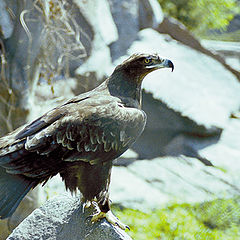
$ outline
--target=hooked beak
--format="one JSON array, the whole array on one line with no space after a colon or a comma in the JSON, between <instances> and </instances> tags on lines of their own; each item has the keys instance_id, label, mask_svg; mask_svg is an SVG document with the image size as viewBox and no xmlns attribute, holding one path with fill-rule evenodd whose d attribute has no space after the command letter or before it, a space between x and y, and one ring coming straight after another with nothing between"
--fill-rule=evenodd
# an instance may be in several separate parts
<instances>
[{"instance_id":1,"label":"hooked beak","mask_svg":"<svg viewBox=\"0 0 240 240\"><path fill-rule=\"evenodd\" d=\"M152 65L147 66L147 68L159 69L162 68L171 68L173 73L174 67L173 62L167 59L158 59L154 61Z\"/></svg>"},{"instance_id":2,"label":"hooked beak","mask_svg":"<svg viewBox=\"0 0 240 240\"><path fill-rule=\"evenodd\" d=\"M164 59L163 63L162 61L162 66L167 68L171 68L172 69L172 73L174 69L174 64L172 63L173 62L167 59Z\"/></svg>"}]
</instances>

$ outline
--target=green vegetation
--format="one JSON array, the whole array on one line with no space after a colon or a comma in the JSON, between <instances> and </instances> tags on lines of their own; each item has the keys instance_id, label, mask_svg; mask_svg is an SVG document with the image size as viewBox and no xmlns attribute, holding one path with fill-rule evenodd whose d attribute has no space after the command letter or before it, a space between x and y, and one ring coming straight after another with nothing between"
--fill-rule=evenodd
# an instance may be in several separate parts
<instances>
[{"instance_id":1,"label":"green vegetation","mask_svg":"<svg viewBox=\"0 0 240 240\"><path fill-rule=\"evenodd\" d=\"M233 240L240 239L240 198L226 200L220 199L200 204L191 205L189 204L173 204L163 209L157 209L148 213L144 213L138 210L126 209L121 209L117 207L113 208L114 213L120 218L122 222L129 225L131 230L127 233L134 239L139 240L220 240Z\"/></svg>"},{"instance_id":2,"label":"green vegetation","mask_svg":"<svg viewBox=\"0 0 240 240\"><path fill-rule=\"evenodd\" d=\"M235 14L240 13L240 8L239 3L235 0L174 0L158 0L162 7L165 12L171 16L177 19L187 26L189 30L195 31L196 33L201 34L205 33L209 29L225 29L229 22Z\"/></svg>"},{"instance_id":3,"label":"green vegetation","mask_svg":"<svg viewBox=\"0 0 240 240\"><path fill-rule=\"evenodd\" d=\"M225 33L227 32L223 32L220 34L213 33L211 34L202 34L201 37L205 39L215 40L220 41L229 41L240 42L240 30L236 30L238 31L231 32Z\"/></svg>"}]
</instances>

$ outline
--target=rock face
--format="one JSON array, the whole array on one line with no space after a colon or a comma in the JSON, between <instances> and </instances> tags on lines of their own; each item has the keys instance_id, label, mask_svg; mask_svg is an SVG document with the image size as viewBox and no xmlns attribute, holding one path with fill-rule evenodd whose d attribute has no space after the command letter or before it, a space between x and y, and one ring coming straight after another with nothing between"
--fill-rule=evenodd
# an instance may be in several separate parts
<instances>
[{"instance_id":1,"label":"rock face","mask_svg":"<svg viewBox=\"0 0 240 240\"><path fill-rule=\"evenodd\" d=\"M172 38L192 48L209 56L215 59L220 62L223 66L235 75L238 79L240 82L240 75L239 71L234 69L231 64L225 62L227 61L219 54L216 54L216 52L208 50L208 49L201 45L201 44L198 39L194 37L194 35L189 32L186 27L177 20L173 18L165 17L161 24L159 24L155 29L161 33L162 33L170 35Z\"/></svg>"},{"instance_id":2,"label":"rock face","mask_svg":"<svg viewBox=\"0 0 240 240\"><path fill-rule=\"evenodd\" d=\"M91 53L87 59L75 72L82 82L88 83L89 86L95 87L102 81L106 74L110 66L112 65L111 60L111 55L109 47L110 44L118 40L118 31L113 19L110 9L110 5L107 0L93 1L79 1L75 0L76 4L78 5L80 10L88 21L93 31L93 38L91 42ZM104 63L103 65L102 59L104 59ZM89 90L88 88L83 91ZM82 80L81 78L86 78ZM94 18L92 17L94 14Z\"/></svg>"},{"instance_id":3,"label":"rock face","mask_svg":"<svg viewBox=\"0 0 240 240\"><path fill-rule=\"evenodd\" d=\"M139 23L138 10L139 6L138 4L138 0L130 0L132 1L124 0L121 1L117 0L109 0L114 21L117 27L119 36L118 40L111 44L110 46L112 59L115 60L126 53L127 50L131 44L136 38L138 32L140 28L139 27Z\"/></svg>"},{"instance_id":4,"label":"rock face","mask_svg":"<svg viewBox=\"0 0 240 240\"><path fill-rule=\"evenodd\" d=\"M227 31L229 32L238 31L240 27L240 16L239 14L235 16L231 21L228 27L227 26Z\"/></svg>"},{"instance_id":5,"label":"rock face","mask_svg":"<svg viewBox=\"0 0 240 240\"><path fill-rule=\"evenodd\" d=\"M175 156L184 155L197 158L208 164L205 158L199 155L200 150L217 143L221 137L222 131L229 123L229 117L233 111L237 111L240 104L240 86L234 75L229 72L219 63L215 60L190 48L180 44L167 36L163 36L151 29L146 29L139 32L138 40L134 42L128 50L129 54L140 51L153 52L158 52L164 56L169 56L173 61L175 65L175 70L172 74L168 71L160 70L147 76L143 83L145 91L143 94L143 110L148 114L148 120L145 130L133 148L139 154L140 158L155 158L159 156ZM148 45L151 40L152 44Z\"/></svg>"},{"instance_id":6,"label":"rock face","mask_svg":"<svg viewBox=\"0 0 240 240\"><path fill-rule=\"evenodd\" d=\"M1 34L4 39L6 39L10 37L13 31L13 23L11 19L10 15L6 10L6 5L5 1L1 0L0 3L0 28Z\"/></svg>"},{"instance_id":7,"label":"rock face","mask_svg":"<svg viewBox=\"0 0 240 240\"><path fill-rule=\"evenodd\" d=\"M161 24L164 18L164 15L160 6L157 0L147 0L149 1L143 0L139 0L139 21L140 29L149 28L154 28L160 25Z\"/></svg>"},{"instance_id":8,"label":"rock face","mask_svg":"<svg viewBox=\"0 0 240 240\"><path fill-rule=\"evenodd\" d=\"M239 119L229 119L232 112L238 111L240 103L240 86L235 76L229 72L218 62L212 58L172 40L169 36L164 36L151 29L146 29L139 32L138 39L130 47L128 51L129 55L137 51L157 52L161 55L169 57L175 63L175 70L172 74L167 71L157 71L147 76L143 83L144 90L143 97L143 108L148 116L147 125L142 135L133 147L141 159L149 158L153 160L136 161L126 167L117 167L113 169L111 189L111 197L114 203L121 204L126 207L141 209L157 207L170 201L179 202L199 202L229 196L239 195L240 189L239 180L240 156ZM181 155L189 156L181 159ZM206 166L212 164L216 167Z\"/></svg>"},{"instance_id":9,"label":"rock face","mask_svg":"<svg viewBox=\"0 0 240 240\"><path fill-rule=\"evenodd\" d=\"M222 41L206 40L202 40L201 42L203 46L213 52L215 52L224 57L226 61L226 63L237 71L240 69L240 60L239 62L240 54L240 46L239 42L230 42Z\"/></svg>"},{"instance_id":10,"label":"rock face","mask_svg":"<svg viewBox=\"0 0 240 240\"><path fill-rule=\"evenodd\" d=\"M79 197L71 197L62 195L46 202L43 206L36 210L19 225L7 239L8 240L31 240L35 239L50 240L81 240L79 239L90 240L102 239L111 240L130 240L131 238L121 229L110 224L104 219L99 222L92 224L89 217L93 213L93 209L85 209L83 213L83 207L80 201Z\"/></svg>"},{"instance_id":11,"label":"rock face","mask_svg":"<svg viewBox=\"0 0 240 240\"><path fill-rule=\"evenodd\" d=\"M223 130L216 127L207 127L198 124L190 118L191 114L188 116L184 116L179 112L170 107L160 99L154 98L152 93L146 93L144 90L143 95L143 109L146 113L148 117L147 125L143 133L132 147L138 154L140 159L150 159L162 156L178 156L183 155L197 158L207 164L206 160L199 155L199 150L216 143L219 139ZM149 79L149 81L154 81L154 79Z\"/></svg>"},{"instance_id":12,"label":"rock face","mask_svg":"<svg viewBox=\"0 0 240 240\"><path fill-rule=\"evenodd\" d=\"M161 158L157 158L150 161L148 160L137 161L127 167L114 167L112 175L112 179L110 193L110 197L114 204L118 204L124 207L146 211L150 209L159 208L171 203L195 203L212 200L217 198L232 197L238 195L240 191L239 178L238 173L233 174L233 167L226 172L216 168L207 166L193 158L183 158L163 157Z\"/></svg>"},{"instance_id":13,"label":"rock face","mask_svg":"<svg viewBox=\"0 0 240 240\"><path fill-rule=\"evenodd\" d=\"M173 40L168 36L164 36L151 29L146 29L139 32L138 40L134 42L128 50L128 55L138 51L153 52L157 52L163 56L167 56L175 63L175 69L172 74L167 70L159 70L148 75L143 82L143 88L148 92L152 93L155 99L159 99L165 102L167 106L181 113L182 116L186 116L193 120L198 124L208 127L214 126L225 127L232 112L238 110L240 103L240 94L239 96L240 87L239 83L234 75L225 69L222 65L212 58L192 49ZM152 40L152 44L148 43Z\"/></svg>"}]
</instances>

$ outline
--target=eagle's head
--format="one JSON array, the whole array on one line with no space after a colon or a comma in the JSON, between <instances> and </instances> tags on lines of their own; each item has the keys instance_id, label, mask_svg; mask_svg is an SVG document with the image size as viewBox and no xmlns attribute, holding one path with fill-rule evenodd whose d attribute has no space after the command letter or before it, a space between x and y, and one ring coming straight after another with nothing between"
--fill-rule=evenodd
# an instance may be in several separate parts
<instances>
[{"instance_id":1,"label":"eagle's head","mask_svg":"<svg viewBox=\"0 0 240 240\"><path fill-rule=\"evenodd\" d=\"M141 85L144 78L147 74L155 70L163 68L171 68L173 72L174 66L170 60L161 58L158 54L134 54L126 60L117 66L112 74L107 81L108 88L111 95L118 96L122 98L136 100L141 106ZM134 104L131 105L134 106Z\"/></svg>"},{"instance_id":2,"label":"eagle's head","mask_svg":"<svg viewBox=\"0 0 240 240\"><path fill-rule=\"evenodd\" d=\"M141 83L144 77L149 73L155 70L163 68L171 68L173 72L174 68L174 65L170 60L161 58L158 54L144 54L140 53L142 54L134 54L127 59L121 64L116 67L115 71L119 71L123 73L131 79L137 82L137 83Z\"/></svg>"}]
</instances>

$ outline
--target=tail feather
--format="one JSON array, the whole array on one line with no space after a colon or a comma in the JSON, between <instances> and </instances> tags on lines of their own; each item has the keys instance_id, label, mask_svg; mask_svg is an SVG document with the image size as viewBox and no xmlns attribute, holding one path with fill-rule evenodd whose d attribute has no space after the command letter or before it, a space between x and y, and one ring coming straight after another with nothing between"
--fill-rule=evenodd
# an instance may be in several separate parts
<instances>
[{"instance_id":1,"label":"tail feather","mask_svg":"<svg viewBox=\"0 0 240 240\"><path fill-rule=\"evenodd\" d=\"M21 201L31 188L35 186L35 183L29 179L23 176L17 175L8 174L5 169L0 167L0 219L3 219L8 217L11 216L18 206Z\"/></svg>"}]
</instances>

